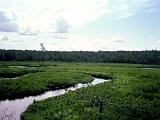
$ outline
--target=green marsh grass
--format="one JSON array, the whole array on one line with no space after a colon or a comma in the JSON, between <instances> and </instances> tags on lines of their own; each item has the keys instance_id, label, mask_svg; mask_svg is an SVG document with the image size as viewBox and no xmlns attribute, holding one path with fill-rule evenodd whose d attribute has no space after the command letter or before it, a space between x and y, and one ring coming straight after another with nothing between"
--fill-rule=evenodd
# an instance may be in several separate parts
<instances>
[{"instance_id":1,"label":"green marsh grass","mask_svg":"<svg viewBox=\"0 0 160 120\"><path fill-rule=\"evenodd\" d=\"M34 67L44 72L28 73L27 76L23 76L15 80L6 80L0 81L0 92L1 99L5 98L9 98L13 95L18 96L26 93L26 95L38 93L38 94L47 90L52 89L56 87L62 87L69 86L75 84L79 82L88 82L92 81L91 75L95 77L111 78L111 81L94 86L90 86L86 88L82 88L75 91L71 91L66 94L60 96L48 98L48 99L40 101L36 101L31 105L28 108L21 116L21 120L86 120L127 120L160 120L160 70L146 70L140 69L146 67L160 67L159 65L149 65L127 64L117 64L87 63L67 63L49 62L45 62L39 67ZM39 62L24 62L24 64L32 66L38 64L42 64ZM3 64L12 64L12 63L8 62ZM23 65L22 61L21 65ZM20 64L16 63L13 64Z\"/></svg>"}]
</instances>

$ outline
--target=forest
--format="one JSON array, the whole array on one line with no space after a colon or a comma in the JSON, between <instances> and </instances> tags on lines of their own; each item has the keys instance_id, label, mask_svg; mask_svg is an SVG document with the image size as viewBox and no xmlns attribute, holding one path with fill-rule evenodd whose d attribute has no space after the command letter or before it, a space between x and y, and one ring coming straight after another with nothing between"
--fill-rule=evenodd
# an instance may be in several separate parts
<instances>
[{"instance_id":1,"label":"forest","mask_svg":"<svg viewBox=\"0 0 160 120\"><path fill-rule=\"evenodd\" d=\"M160 51L156 50L144 51L96 51L98 52L90 51L45 51L27 50L8 50L0 49L0 60L3 61L54 61L73 62L90 62L95 63L93 62L104 63L125 63L144 64L160 64Z\"/></svg>"}]
</instances>

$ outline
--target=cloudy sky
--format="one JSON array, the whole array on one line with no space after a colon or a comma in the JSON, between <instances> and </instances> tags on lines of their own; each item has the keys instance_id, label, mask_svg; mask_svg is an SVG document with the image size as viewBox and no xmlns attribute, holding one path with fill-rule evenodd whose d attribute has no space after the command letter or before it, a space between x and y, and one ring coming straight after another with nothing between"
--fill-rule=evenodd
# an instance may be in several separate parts
<instances>
[{"instance_id":1,"label":"cloudy sky","mask_svg":"<svg viewBox=\"0 0 160 120\"><path fill-rule=\"evenodd\" d=\"M47 50L59 50L63 51L65 50L70 51L85 50L93 51L104 50L108 51L113 50L151 50L153 49L160 50L160 0L0 0L0 49L25 49L40 50L40 43L44 43Z\"/></svg>"}]
</instances>

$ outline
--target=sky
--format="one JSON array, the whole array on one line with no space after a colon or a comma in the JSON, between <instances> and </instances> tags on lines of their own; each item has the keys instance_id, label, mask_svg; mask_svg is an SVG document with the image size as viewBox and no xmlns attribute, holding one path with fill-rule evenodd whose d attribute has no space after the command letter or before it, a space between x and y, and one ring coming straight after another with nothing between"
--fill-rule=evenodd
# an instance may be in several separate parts
<instances>
[{"instance_id":1,"label":"sky","mask_svg":"<svg viewBox=\"0 0 160 120\"><path fill-rule=\"evenodd\" d=\"M105 51L128 50L160 50L160 0L0 0L0 49L36 50L40 50L40 43L44 43L45 48L50 51Z\"/></svg>"}]
</instances>

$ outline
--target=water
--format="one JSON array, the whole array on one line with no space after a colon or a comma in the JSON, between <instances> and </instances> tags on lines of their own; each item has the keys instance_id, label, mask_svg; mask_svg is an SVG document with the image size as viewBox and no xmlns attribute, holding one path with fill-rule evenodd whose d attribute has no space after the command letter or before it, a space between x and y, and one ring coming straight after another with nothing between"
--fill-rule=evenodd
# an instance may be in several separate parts
<instances>
[{"instance_id":1,"label":"water","mask_svg":"<svg viewBox=\"0 0 160 120\"><path fill-rule=\"evenodd\" d=\"M94 79L91 83L85 84L80 83L68 88L55 90L54 91L50 91L46 92L43 94L35 96L26 97L22 99L9 100L1 101L0 102L0 119L3 120L10 120L8 119L10 116L11 120L16 119L16 120L20 120L20 114L26 110L29 105L33 103L34 100L39 101L37 100L42 100L46 99L50 97L58 96L66 93L71 90L72 91L73 91L80 88L89 86L90 85L94 85L108 81L109 81L111 80L107 80L98 78L94 78ZM3 117L5 118L2 118Z\"/></svg>"},{"instance_id":2,"label":"water","mask_svg":"<svg viewBox=\"0 0 160 120\"><path fill-rule=\"evenodd\" d=\"M0 77L0 80L13 80L19 78L21 77L8 78L6 78Z\"/></svg>"},{"instance_id":3,"label":"water","mask_svg":"<svg viewBox=\"0 0 160 120\"><path fill-rule=\"evenodd\" d=\"M15 68L29 68L26 66L22 66L18 65L20 66L10 66L8 67Z\"/></svg>"},{"instance_id":4,"label":"water","mask_svg":"<svg viewBox=\"0 0 160 120\"><path fill-rule=\"evenodd\" d=\"M160 70L160 68L142 68L140 69L147 70Z\"/></svg>"}]
</instances>

